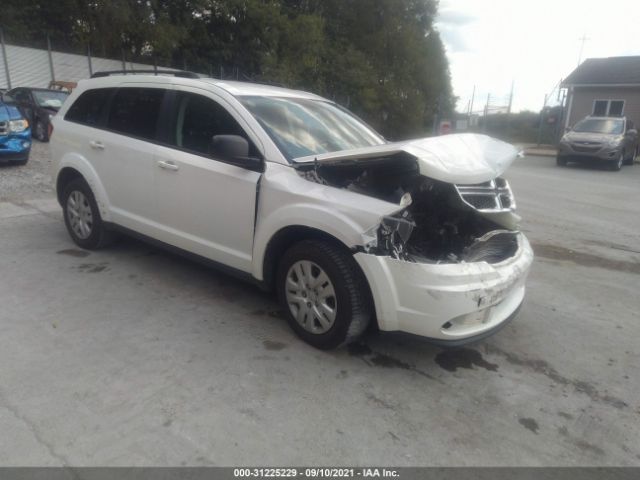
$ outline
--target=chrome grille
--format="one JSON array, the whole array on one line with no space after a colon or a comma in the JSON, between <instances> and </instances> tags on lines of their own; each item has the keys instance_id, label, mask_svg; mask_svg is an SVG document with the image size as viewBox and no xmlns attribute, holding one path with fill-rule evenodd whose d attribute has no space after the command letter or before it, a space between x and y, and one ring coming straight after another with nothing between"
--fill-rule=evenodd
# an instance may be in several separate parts
<instances>
[{"instance_id":1,"label":"chrome grille","mask_svg":"<svg viewBox=\"0 0 640 480\"><path fill-rule=\"evenodd\" d=\"M7 135L8 133L8 122L4 121L0 121L0 135Z\"/></svg>"},{"instance_id":2,"label":"chrome grille","mask_svg":"<svg viewBox=\"0 0 640 480\"><path fill-rule=\"evenodd\" d=\"M481 212L499 212L515 210L516 206L515 200L509 185L505 179L498 178L493 180L479 184L469 185L455 185L457 191L464 203Z\"/></svg>"}]
</instances>

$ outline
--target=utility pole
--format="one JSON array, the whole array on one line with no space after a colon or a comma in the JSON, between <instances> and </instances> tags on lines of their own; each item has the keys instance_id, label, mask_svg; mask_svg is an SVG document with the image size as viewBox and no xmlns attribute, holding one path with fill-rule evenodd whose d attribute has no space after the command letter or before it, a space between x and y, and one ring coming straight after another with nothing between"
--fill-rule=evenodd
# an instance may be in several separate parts
<instances>
[{"instance_id":1,"label":"utility pole","mask_svg":"<svg viewBox=\"0 0 640 480\"><path fill-rule=\"evenodd\" d=\"M473 108L476 90L476 86L474 84L472 94L469 106L468 114L469 118L473 112Z\"/></svg>"},{"instance_id":2,"label":"utility pole","mask_svg":"<svg viewBox=\"0 0 640 480\"><path fill-rule=\"evenodd\" d=\"M539 126L538 131L538 137L537 146L540 147L541 143L542 131L544 112L544 110L546 106L547 100L547 94L545 94L544 99L544 103L542 108L540 112Z\"/></svg>"},{"instance_id":3,"label":"utility pole","mask_svg":"<svg viewBox=\"0 0 640 480\"><path fill-rule=\"evenodd\" d=\"M580 38L579 39L581 42L581 46L580 48L578 62L578 66L579 66L582 60L582 58L584 47L586 41L590 40L590 38L583 34L584 35Z\"/></svg>"},{"instance_id":4,"label":"utility pole","mask_svg":"<svg viewBox=\"0 0 640 480\"><path fill-rule=\"evenodd\" d=\"M487 132L487 125L489 109L490 101L490 93L488 93L486 102L484 110L483 121L483 132Z\"/></svg>"},{"instance_id":5,"label":"utility pole","mask_svg":"<svg viewBox=\"0 0 640 480\"><path fill-rule=\"evenodd\" d=\"M507 113L510 114L511 114L512 106L514 91L514 80L512 80L510 93L508 107Z\"/></svg>"}]
</instances>

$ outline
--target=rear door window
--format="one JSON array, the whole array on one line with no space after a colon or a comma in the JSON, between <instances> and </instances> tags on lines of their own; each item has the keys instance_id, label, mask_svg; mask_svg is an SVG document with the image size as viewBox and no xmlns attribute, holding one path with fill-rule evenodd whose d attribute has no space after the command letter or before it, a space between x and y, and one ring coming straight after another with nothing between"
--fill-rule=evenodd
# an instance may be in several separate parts
<instances>
[{"instance_id":1,"label":"rear door window","mask_svg":"<svg viewBox=\"0 0 640 480\"><path fill-rule=\"evenodd\" d=\"M108 101L115 89L111 88L97 89L89 90L81 94L69 109L65 116L65 120L89 126L99 126L103 123L103 119Z\"/></svg>"},{"instance_id":2,"label":"rear door window","mask_svg":"<svg viewBox=\"0 0 640 480\"><path fill-rule=\"evenodd\" d=\"M118 89L110 105L107 129L126 135L149 140L155 139L165 90L153 88L132 88L127 87Z\"/></svg>"}]
</instances>

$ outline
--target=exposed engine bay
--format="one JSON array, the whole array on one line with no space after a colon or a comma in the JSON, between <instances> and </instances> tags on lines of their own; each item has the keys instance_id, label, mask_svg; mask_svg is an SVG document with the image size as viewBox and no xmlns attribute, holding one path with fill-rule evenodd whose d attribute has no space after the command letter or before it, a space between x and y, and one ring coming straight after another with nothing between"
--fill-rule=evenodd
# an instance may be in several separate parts
<instances>
[{"instance_id":1,"label":"exposed engine bay","mask_svg":"<svg viewBox=\"0 0 640 480\"><path fill-rule=\"evenodd\" d=\"M517 217L514 213L515 202L508 184L503 178L497 178L485 183L470 185L455 185L423 176L414 157L405 153L399 153L391 156L330 163L309 163L296 166L299 174L307 180L373 197L399 205L402 210L393 216L384 217L376 231L371 233L372 241L365 245L364 251L378 255L387 255L400 260L425 263L500 262L514 256L518 249Z\"/></svg>"}]
</instances>

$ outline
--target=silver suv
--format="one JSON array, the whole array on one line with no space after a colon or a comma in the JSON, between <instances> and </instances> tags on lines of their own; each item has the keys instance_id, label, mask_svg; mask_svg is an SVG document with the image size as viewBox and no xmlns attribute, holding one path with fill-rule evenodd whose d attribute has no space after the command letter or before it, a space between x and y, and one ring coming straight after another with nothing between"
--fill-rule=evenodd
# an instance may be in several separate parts
<instances>
[{"instance_id":1,"label":"silver suv","mask_svg":"<svg viewBox=\"0 0 640 480\"><path fill-rule=\"evenodd\" d=\"M575 161L594 160L607 162L611 169L617 171L621 169L623 164L632 165L638 153L638 133L633 123L625 117L599 117L589 116L579 121L562 138L558 149L557 166L566 166L569 161Z\"/></svg>"}]
</instances>

